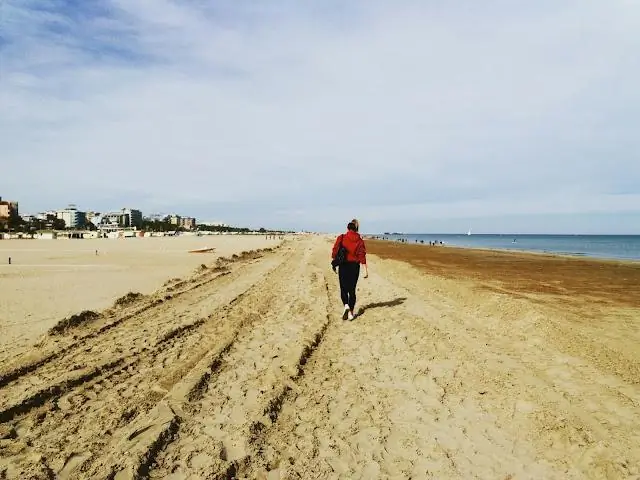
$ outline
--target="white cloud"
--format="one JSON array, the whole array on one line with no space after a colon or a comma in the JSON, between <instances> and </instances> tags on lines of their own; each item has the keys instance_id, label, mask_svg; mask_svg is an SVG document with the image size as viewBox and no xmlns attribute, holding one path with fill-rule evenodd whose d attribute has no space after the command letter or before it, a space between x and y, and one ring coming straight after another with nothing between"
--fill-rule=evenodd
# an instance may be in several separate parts
<instances>
[{"instance_id":1,"label":"white cloud","mask_svg":"<svg viewBox=\"0 0 640 480\"><path fill-rule=\"evenodd\" d=\"M306 228L315 224L343 226L343 202L391 230L394 222L466 216L640 212L639 106L637 52L640 46L640 6L631 2L541 2L525 7L507 2L443 4L432 2L354 2L348 7L311 2L222 3L125 0L85 4L79 11L67 11L58 1L8 0L8 25L0 70L0 138L2 162L13 166L0 176L0 189L38 210L73 201L90 208L99 202L139 203L144 210L190 208L198 216L225 217L222 206L242 220L254 223L288 222L292 226L303 216Z\"/></svg>"}]
</instances>

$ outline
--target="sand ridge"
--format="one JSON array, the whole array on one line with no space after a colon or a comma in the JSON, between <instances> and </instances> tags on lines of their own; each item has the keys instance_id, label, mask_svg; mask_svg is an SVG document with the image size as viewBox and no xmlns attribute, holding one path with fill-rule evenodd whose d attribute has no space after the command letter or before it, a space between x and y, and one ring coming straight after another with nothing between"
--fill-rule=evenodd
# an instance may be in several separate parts
<instances>
[{"instance_id":1,"label":"sand ridge","mask_svg":"<svg viewBox=\"0 0 640 480\"><path fill-rule=\"evenodd\" d=\"M639 363L637 354L620 347L617 339L635 335L632 324L614 321L615 309L609 313L607 328L614 332L607 345L613 363L601 364L591 354L598 330L576 330L573 315L561 315L550 301L542 302L479 288L477 284L428 274L405 263L370 255L370 278L359 280L359 315L354 322L341 321L336 276L328 265L330 242L311 235L201 272L106 312L97 318L41 340L36 351L25 350L0 370L0 473L8 478L496 478L500 479L635 478L640 474L637 449L640 420L640 389L628 370Z\"/></svg>"}]
</instances>

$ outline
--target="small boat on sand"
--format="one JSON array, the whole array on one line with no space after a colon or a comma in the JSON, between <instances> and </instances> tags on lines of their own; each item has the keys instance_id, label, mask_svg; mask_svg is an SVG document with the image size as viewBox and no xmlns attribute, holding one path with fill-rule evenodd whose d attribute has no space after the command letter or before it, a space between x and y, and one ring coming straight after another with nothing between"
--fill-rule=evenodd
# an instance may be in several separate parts
<instances>
[{"instance_id":1,"label":"small boat on sand","mask_svg":"<svg viewBox=\"0 0 640 480\"><path fill-rule=\"evenodd\" d=\"M189 250L189 253L209 253L215 251L215 248L211 247L205 247L201 248L192 250Z\"/></svg>"}]
</instances>

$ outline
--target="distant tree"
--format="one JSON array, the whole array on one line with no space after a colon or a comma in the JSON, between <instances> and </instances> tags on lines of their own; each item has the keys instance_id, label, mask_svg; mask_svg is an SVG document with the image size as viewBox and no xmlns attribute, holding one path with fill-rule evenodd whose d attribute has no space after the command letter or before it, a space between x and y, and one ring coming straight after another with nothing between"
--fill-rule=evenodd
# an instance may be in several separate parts
<instances>
[{"instance_id":1,"label":"distant tree","mask_svg":"<svg viewBox=\"0 0 640 480\"><path fill-rule=\"evenodd\" d=\"M242 227L242 228L238 227L234 227L217 225L214 226L210 225L198 225L196 230L203 231L219 232L221 233L225 232L229 233L232 232L245 233L250 231L249 228Z\"/></svg>"},{"instance_id":2,"label":"distant tree","mask_svg":"<svg viewBox=\"0 0 640 480\"><path fill-rule=\"evenodd\" d=\"M17 215L18 214L13 214L8 218L7 223L7 228L11 231L22 231L23 227L24 227L25 223L21 216Z\"/></svg>"},{"instance_id":3,"label":"distant tree","mask_svg":"<svg viewBox=\"0 0 640 480\"><path fill-rule=\"evenodd\" d=\"M141 229L146 231L153 232L159 232L178 231L182 232L187 230L184 227L173 224L170 221L170 217L166 217L162 220L150 219L143 219Z\"/></svg>"},{"instance_id":4,"label":"distant tree","mask_svg":"<svg viewBox=\"0 0 640 480\"><path fill-rule=\"evenodd\" d=\"M47 227L49 227L55 230L62 230L66 229L66 223L64 219L57 218L56 216L52 215L47 215Z\"/></svg>"}]
</instances>

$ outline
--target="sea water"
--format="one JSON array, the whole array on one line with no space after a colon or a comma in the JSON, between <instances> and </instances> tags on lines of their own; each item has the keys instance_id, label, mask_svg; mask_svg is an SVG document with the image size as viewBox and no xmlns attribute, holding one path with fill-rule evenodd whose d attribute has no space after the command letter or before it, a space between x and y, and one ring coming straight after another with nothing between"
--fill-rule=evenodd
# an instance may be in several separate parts
<instances>
[{"instance_id":1,"label":"sea water","mask_svg":"<svg viewBox=\"0 0 640 480\"><path fill-rule=\"evenodd\" d=\"M445 245L470 248L495 249L500 249L602 258L640 260L640 235L537 235L529 234L525 235L505 234L474 234L470 235L460 234L379 234L378 237L396 241L402 239L409 243L417 243L429 246L429 242L443 243Z\"/></svg>"}]
</instances>

